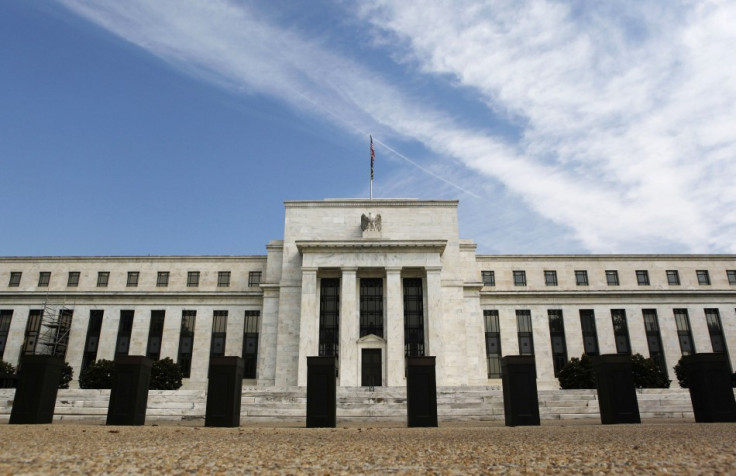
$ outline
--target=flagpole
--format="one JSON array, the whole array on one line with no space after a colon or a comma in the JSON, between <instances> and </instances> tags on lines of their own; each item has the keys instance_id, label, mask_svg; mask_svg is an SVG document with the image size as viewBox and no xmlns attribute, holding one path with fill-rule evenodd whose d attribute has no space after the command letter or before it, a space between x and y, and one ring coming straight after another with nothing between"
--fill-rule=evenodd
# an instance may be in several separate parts
<instances>
[{"instance_id":1,"label":"flagpole","mask_svg":"<svg viewBox=\"0 0 736 476\"><path fill-rule=\"evenodd\" d=\"M373 188L374 168L374 164L375 156L372 135L369 135L370 139L370 192L369 199L372 200L373 193L372 192Z\"/></svg>"}]
</instances>

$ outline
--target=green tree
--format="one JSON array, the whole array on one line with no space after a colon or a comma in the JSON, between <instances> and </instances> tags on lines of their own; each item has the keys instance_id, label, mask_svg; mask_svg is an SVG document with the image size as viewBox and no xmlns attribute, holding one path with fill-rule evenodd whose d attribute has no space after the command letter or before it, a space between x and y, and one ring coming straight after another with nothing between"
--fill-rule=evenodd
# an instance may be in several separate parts
<instances>
[{"instance_id":1,"label":"green tree","mask_svg":"<svg viewBox=\"0 0 736 476\"><path fill-rule=\"evenodd\" d=\"M558 378L562 389L592 389L596 388L596 383L595 376L592 369L592 364L590 358L584 353L580 359L576 358L570 359L563 367L560 371Z\"/></svg>"},{"instance_id":2,"label":"green tree","mask_svg":"<svg viewBox=\"0 0 736 476\"><path fill-rule=\"evenodd\" d=\"M109 360L101 359L90 364L80 373L79 382L81 388L88 389L110 389L112 385L112 376L114 368L114 362Z\"/></svg>"},{"instance_id":3,"label":"green tree","mask_svg":"<svg viewBox=\"0 0 736 476\"><path fill-rule=\"evenodd\" d=\"M68 362L64 362L61 373L60 380L58 388L61 389L65 389L69 388L69 383L73 378L73 370Z\"/></svg>"},{"instance_id":4,"label":"green tree","mask_svg":"<svg viewBox=\"0 0 736 476\"><path fill-rule=\"evenodd\" d=\"M153 362L149 389L156 390L175 390L181 387L183 375L180 366L167 357Z\"/></svg>"},{"instance_id":5,"label":"green tree","mask_svg":"<svg viewBox=\"0 0 736 476\"><path fill-rule=\"evenodd\" d=\"M6 361L0 360L0 374L15 374L16 370L14 366Z\"/></svg>"},{"instance_id":6,"label":"green tree","mask_svg":"<svg viewBox=\"0 0 736 476\"><path fill-rule=\"evenodd\" d=\"M644 357L640 354L635 354L631 356L632 369L635 388L669 388L671 382L664 371L653 359Z\"/></svg>"}]
</instances>

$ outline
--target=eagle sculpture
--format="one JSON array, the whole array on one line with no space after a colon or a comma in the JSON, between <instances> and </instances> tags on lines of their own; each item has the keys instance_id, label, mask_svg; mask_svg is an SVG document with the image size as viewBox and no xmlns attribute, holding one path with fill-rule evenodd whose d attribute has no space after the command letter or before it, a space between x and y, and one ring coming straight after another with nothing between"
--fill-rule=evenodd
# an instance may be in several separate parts
<instances>
[{"instance_id":1,"label":"eagle sculpture","mask_svg":"<svg viewBox=\"0 0 736 476\"><path fill-rule=\"evenodd\" d=\"M374 218L370 212L368 215L362 213L361 220L361 229L364 231L368 230L369 231L381 231L381 215L377 214Z\"/></svg>"}]
</instances>

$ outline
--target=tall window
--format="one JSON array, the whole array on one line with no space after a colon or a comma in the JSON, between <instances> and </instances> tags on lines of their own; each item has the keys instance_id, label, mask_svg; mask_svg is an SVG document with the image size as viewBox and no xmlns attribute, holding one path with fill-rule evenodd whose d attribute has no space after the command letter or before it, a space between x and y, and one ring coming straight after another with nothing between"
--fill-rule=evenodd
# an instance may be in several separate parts
<instances>
[{"instance_id":1,"label":"tall window","mask_svg":"<svg viewBox=\"0 0 736 476\"><path fill-rule=\"evenodd\" d=\"M67 287L77 287L79 283L80 273L81 272L77 272L73 271L68 273L68 276Z\"/></svg>"},{"instance_id":2,"label":"tall window","mask_svg":"<svg viewBox=\"0 0 736 476\"><path fill-rule=\"evenodd\" d=\"M108 286L109 278L109 272L98 272L97 287L106 287Z\"/></svg>"},{"instance_id":3,"label":"tall window","mask_svg":"<svg viewBox=\"0 0 736 476\"><path fill-rule=\"evenodd\" d=\"M728 282L731 285L736 285L736 270L726 270Z\"/></svg>"},{"instance_id":4,"label":"tall window","mask_svg":"<svg viewBox=\"0 0 736 476\"><path fill-rule=\"evenodd\" d=\"M697 270L696 273L699 286L700 285L709 285L711 284L708 270Z\"/></svg>"},{"instance_id":5,"label":"tall window","mask_svg":"<svg viewBox=\"0 0 736 476\"><path fill-rule=\"evenodd\" d=\"M153 360L157 360L160 358L161 346L165 316L165 310L152 310L150 323L146 355Z\"/></svg>"},{"instance_id":6,"label":"tall window","mask_svg":"<svg viewBox=\"0 0 736 476\"><path fill-rule=\"evenodd\" d=\"M360 281L360 337L371 334L384 337L383 322L383 280L380 278L362 278Z\"/></svg>"},{"instance_id":7,"label":"tall window","mask_svg":"<svg viewBox=\"0 0 736 476\"><path fill-rule=\"evenodd\" d=\"M230 271L220 271L219 273L218 271L218 276L217 287L229 287L230 285L230 279L231 275Z\"/></svg>"},{"instance_id":8,"label":"tall window","mask_svg":"<svg viewBox=\"0 0 736 476\"><path fill-rule=\"evenodd\" d=\"M245 311L244 318L244 329L243 342L242 357L244 361L244 369L243 378L251 379L255 379L257 375L257 361L259 330L259 321L260 311Z\"/></svg>"},{"instance_id":9,"label":"tall window","mask_svg":"<svg viewBox=\"0 0 736 476\"><path fill-rule=\"evenodd\" d=\"M138 286L139 278L139 272L135 271L131 271L127 273L127 279L126 286L129 287L136 287Z\"/></svg>"},{"instance_id":10,"label":"tall window","mask_svg":"<svg viewBox=\"0 0 736 476\"><path fill-rule=\"evenodd\" d=\"M656 309L645 309L642 311L650 357L660 366L660 369L667 373L666 362L663 350Z\"/></svg>"},{"instance_id":11,"label":"tall window","mask_svg":"<svg viewBox=\"0 0 736 476\"><path fill-rule=\"evenodd\" d=\"M682 355L690 355L695 353L694 344L691 331L687 309L674 309L674 316Z\"/></svg>"},{"instance_id":12,"label":"tall window","mask_svg":"<svg viewBox=\"0 0 736 476\"><path fill-rule=\"evenodd\" d=\"M605 272L607 283L610 286L617 286L621 283L619 283L619 278L618 271L616 270L606 270Z\"/></svg>"},{"instance_id":13,"label":"tall window","mask_svg":"<svg viewBox=\"0 0 736 476\"><path fill-rule=\"evenodd\" d=\"M565 337L563 315L562 310L548 309L549 326L551 341L554 370L555 377L559 376L560 371L567 361L566 341Z\"/></svg>"},{"instance_id":14,"label":"tall window","mask_svg":"<svg viewBox=\"0 0 736 476\"><path fill-rule=\"evenodd\" d=\"M558 286L557 273L555 270L546 270L548 271L544 271L545 285L548 286Z\"/></svg>"},{"instance_id":15,"label":"tall window","mask_svg":"<svg viewBox=\"0 0 736 476\"><path fill-rule=\"evenodd\" d=\"M705 310L706 320L710 336L712 347L712 351L715 353L726 353L727 349L718 308L709 308Z\"/></svg>"},{"instance_id":16,"label":"tall window","mask_svg":"<svg viewBox=\"0 0 736 476\"><path fill-rule=\"evenodd\" d=\"M210 357L222 357L225 353L225 349L227 326L228 311L224 310L215 310L213 313L213 321L211 337Z\"/></svg>"},{"instance_id":17,"label":"tall window","mask_svg":"<svg viewBox=\"0 0 736 476\"><path fill-rule=\"evenodd\" d=\"M248 286L251 287L256 287L260 285L261 279L262 274L261 271L251 271L248 275Z\"/></svg>"},{"instance_id":18,"label":"tall window","mask_svg":"<svg viewBox=\"0 0 736 476\"><path fill-rule=\"evenodd\" d=\"M189 378L191 374L191 365L193 349L193 344L196 316L196 310L183 310L182 315L178 354L178 363L181 369L184 378Z\"/></svg>"},{"instance_id":19,"label":"tall window","mask_svg":"<svg viewBox=\"0 0 736 476\"><path fill-rule=\"evenodd\" d=\"M0 310L0 360L3 360L4 352L6 344L13 313L13 310Z\"/></svg>"},{"instance_id":20,"label":"tall window","mask_svg":"<svg viewBox=\"0 0 736 476\"><path fill-rule=\"evenodd\" d=\"M631 355L631 349L626 314L624 309L611 309L611 316L617 353L620 354Z\"/></svg>"},{"instance_id":21,"label":"tall window","mask_svg":"<svg viewBox=\"0 0 736 476\"><path fill-rule=\"evenodd\" d=\"M169 273L168 271L164 271L162 272L158 272L157 275L157 279L156 286L159 287L167 287L169 283Z\"/></svg>"},{"instance_id":22,"label":"tall window","mask_svg":"<svg viewBox=\"0 0 736 476\"><path fill-rule=\"evenodd\" d=\"M187 274L187 287L198 287L199 285L200 272L198 271L189 271Z\"/></svg>"},{"instance_id":23,"label":"tall window","mask_svg":"<svg viewBox=\"0 0 736 476\"><path fill-rule=\"evenodd\" d=\"M86 369L90 364L96 360L99 344L99 339L103 320L104 310L91 310L89 319L88 328L85 344L83 357L82 361L81 370Z\"/></svg>"},{"instance_id":24,"label":"tall window","mask_svg":"<svg viewBox=\"0 0 736 476\"><path fill-rule=\"evenodd\" d=\"M588 275L586 270L576 270L575 273L576 285L579 286L588 286Z\"/></svg>"},{"instance_id":25,"label":"tall window","mask_svg":"<svg viewBox=\"0 0 736 476\"><path fill-rule=\"evenodd\" d=\"M666 272L667 280L669 285L680 285L681 283L680 284L679 272L676 270L667 270Z\"/></svg>"},{"instance_id":26,"label":"tall window","mask_svg":"<svg viewBox=\"0 0 736 476\"><path fill-rule=\"evenodd\" d=\"M529 310L516 310L518 335L519 353L521 355L534 355L533 331L532 330L531 314Z\"/></svg>"},{"instance_id":27,"label":"tall window","mask_svg":"<svg viewBox=\"0 0 736 476\"><path fill-rule=\"evenodd\" d=\"M321 278L320 305L319 338L319 356L339 356L339 328L340 278Z\"/></svg>"},{"instance_id":28,"label":"tall window","mask_svg":"<svg viewBox=\"0 0 736 476\"><path fill-rule=\"evenodd\" d=\"M37 344L39 339L39 335L43 316L43 310L30 310L25 332L24 340L21 352L22 355L31 355L35 353Z\"/></svg>"},{"instance_id":29,"label":"tall window","mask_svg":"<svg viewBox=\"0 0 736 476\"><path fill-rule=\"evenodd\" d=\"M495 286L495 272L493 271L483 271L481 272L482 276L482 280L483 286Z\"/></svg>"},{"instance_id":30,"label":"tall window","mask_svg":"<svg viewBox=\"0 0 736 476\"><path fill-rule=\"evenodd\" d=\"M134 310L120 310L120 319L118 328L118 332L116 344L116 356L123 355L128 355L133 324L134 316Z\"/></svg>"},{"instance_id":31,"label":"tall window","mask_svg":"<svg viewBox=\"0 0 736 476\"><path fill-rule=\"evenodd\" d=\"M637 270L636 273L637 281L638 285L648 285L650 284L648 272L647 270Z\"/></svg>"},{"instance_id":32,"label":"tall window","mask_svg":"<svg viewBox=\"0 0 736 476\"><path fill-rule=\"evenodd\" d=\"M513 271L513 278L514 286L526 286L526 275L525 271L521 270L517 271Z\"/></svg>"},{"instance_id":33,"label":"tall window","mask_svg":"<svg viewBox=\"0 0 736 476\"><path fill-rule=\"evenodd\" d=\"M40 272L39 275L38 286L41 287L48 287L49 285L51 273L49 272Z\"/></svg>"},{"instance_id":34,"label":"tall window","mask_svg":"<svg viewBox=\"0 0 736 476\"><path fill-rule=\"evenodd\" d=\"M485 339L487 362L487 368L488 378L501 378L501 344L500 333L499 316L497 310L484 310L483 313L485 325Z\"/></svg>"},{"instance_id":35,"label":"tall window","mask_svg":"<svg viewBox=\"0 0 736 476\"><path fill-rule=\"evenodd\" d=\"M599 353L597 334L594 312L593 310L580 309L580 316L585 354L589 356L597 356Z\"/></svg>"},{"instance_id":36,"label":"tall window","mask_svg":"<svg viewBox=\"0 0 736 476\"><path fill-rule=\"evenodd\" d=\"M404 327L405 349L405 357L411 357L424 356L425 349L424 334L423 291L422 282L422 278L403 278L404 304Z\"/></svg>"},{"instance_id":37,"label":"tall window","mask_svg":"<svg viewBox=\"0 0 736 476\"><path fill-rule=\"evenodd\" d=\"M18 287L20 284L22 273L23 272L11 272L8 286L11 287Z\"/></svg>"}]
</instances>

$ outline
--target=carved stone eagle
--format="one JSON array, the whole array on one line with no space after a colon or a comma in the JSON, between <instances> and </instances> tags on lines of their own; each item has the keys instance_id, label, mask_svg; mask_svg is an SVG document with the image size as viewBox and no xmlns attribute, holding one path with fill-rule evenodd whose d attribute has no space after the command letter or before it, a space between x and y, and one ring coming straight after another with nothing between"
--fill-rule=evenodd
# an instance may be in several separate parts
<instances>
[{"instance_id":1,"label":"carved stone eagle","mask_svg":"<svg viewBox=\"0 0 736 476\"><path fill-rule=\"evenodd\" d=\"M361 227L362 231L381 231L381 215L377 214L374 218L370 212L368 215L362 213L361 220Z\"/></svg>"}]
</instances>

